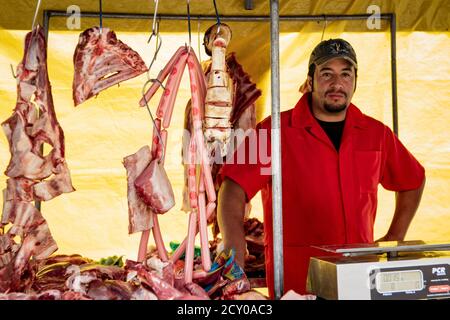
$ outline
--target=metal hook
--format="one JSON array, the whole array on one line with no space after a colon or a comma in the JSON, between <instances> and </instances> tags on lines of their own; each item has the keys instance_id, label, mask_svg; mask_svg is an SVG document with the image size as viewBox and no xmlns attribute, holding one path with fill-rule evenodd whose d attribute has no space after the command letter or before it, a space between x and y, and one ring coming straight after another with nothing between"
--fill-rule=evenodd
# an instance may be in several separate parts
<instances>
[{"instance_id":1,"label":"metal hook","mask_svg":"<svg viewBox=\"0 0 450 320\"><path fill-rule=\"evenodd\" d=\"M16 80L18 76L15 74L13 65L11 63L10 66L12 75Z\"/></svg>"},{"instance_id":2,"label":"metal hook","mask_svg":"<svg viewBox=\"0 0 450 320\"><path fill-rule=\"evenodd\" d=\"M99 0L99 25L100 23L99 28L100 34L102 34L102 28L103 30L102 23L102 0Z\"/></svg>"},{"instance_id":3,"label":"metal hook","mask_svg":"<svg viewBox=\"0 0 450 320\"><path fill-rule=\"evenodd\" d=\"M148 102L145 96L147 83L148 84L155 81L157 82L165 89L164 87L158 79L150 79L145 82L143 87L142 90L142 94L146 107L151 118L151 120L155 129L160 143L161 143L162 147L161 159L158 161L160 164L160 161L164 161L165 153L165 146L162 137L152 114L149 105L148 107Z\"/></svg>"},{"instance_id":4,"label":"metal hook","mask_svg":"<svg viewBox=\"0 0 450 320\"><path fill-rule=\"evenodd\" d=\"M321 42L323 39L325 30L327 26L327 19L326 15L323 15L324 19L324 23L325 21L324 25L321 38Z\"/></svg>"},{"instance_id":5,"label":"metal hook","mask_svg":"<svg viewBox=\"0 0 450 320\"><path fill-rule=\"evenodd\" d=\"M218 27L216 32L216 36L218 35L220 31L220 27L221 23L220 18L217 7L216 1L214 0L213 0L213 4L214 4L215 11L217 22Z\"/></svg>"},{"instance_id":6,"label":"metal hook","mask_svg":"<svg viewBox=\"0 0 450 320\"><path fill-rule=\"evenodd\" d=\"M34 15L33 21L32 24L32 28L31 28L33 31L35 24L36 20L39 9L40 8L41 0L38 0Z\"/></svg>"},{"instance_id":7,"label":"metal hook","mask_svg":"<svg viewBox=\"0 0 450 320\"><path fill-rule=\"evenodd\" d=\"M147 79L150 80L151 80L150 76L150 72L154 62L156 61L157 57L158 54L162 45L162 39L160 35L159 34L159 22L157 23L158 27L158 31L156 32L157 33L153 32L148 40L148 44L150 42L154 35L156 37L156 41L155 45L156 45L154 54L151 61L147 71Z\"/></svg>"},{"instance_id":8,"label":"metal hook","mask_svg":"<svg viewBox=\"0 0 450 320\"><path fill-rule=\"evenodd\" d=\"M190 0L187 0L187 9L188 25L189 42L188 54L190 53L191 43L191 26L190 9Z\"/></svg>"},{"instance_id":9,"label":"metal hook","mask_svg":"<svg viewBox=\"0 0 450 320\"><path fill-rule=\"evenodd\" d=\"M153 37L156 37L156 44L155 51L150 64L147 71L147 76L148 82L152 80L150 76L150 71L154 62L156 61L157 57L157 56L162 45L162 39L159 33L159 30L160 18L157 18L157 13L159 0L155 0L155 7L153 19L152 30L151 34L147 42L148 43L150 43Z\"/></svg>"},{"instance_id":10,"label":"metal hook","mask_svg":"<svg viewBox=\"0 0 450 320\"><path fill-rule=\"evenodd\" d=\"M154 0L155 4L154 16L153 18L152 33L153 33L156 27L156 20L158 8L159 0Z\"/></svg>"},{"instance_id":11,"label":"metal hook","mask_svg":"<svg viewBox=\"0 0 450 320\"><path fill-rule=\"evenodd\" d=\"M162 39L159 33L159 26L160 20L157 16L158 6L159 0L155 0L155 7L154 14L153 18L152 31L147 43L150 43L153 37L156 37L156 43L155 52L153 56L147 71L147 80L144 84L142 90L142 94L144 101L152 122L157 134L159 141L162 146L162 150L161 159L158 161L163 161L165 156L165 146L159 130L156 124L145 96L147 84L151 83L156 82L165 90L164 86L159 79L150 79L150 72L153 64L156 60L157 56L162 45Z\"/></svg>"}]
</instances>

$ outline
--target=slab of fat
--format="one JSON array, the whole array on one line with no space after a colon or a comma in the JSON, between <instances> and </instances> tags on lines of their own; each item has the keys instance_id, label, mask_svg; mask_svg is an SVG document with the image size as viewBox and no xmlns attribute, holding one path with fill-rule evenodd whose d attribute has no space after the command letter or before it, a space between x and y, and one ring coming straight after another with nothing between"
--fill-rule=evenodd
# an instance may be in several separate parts
<instances>
[{"instance_id":1,"label":"slab of fat","mask_svg":"<svg viewBox=\"0 0 450 320\"><path fill-rule=\"evenodd\" d=\"M232 111L232 106L219 106L208 104L205 107L205 117L211 117L216 118L229 119L231 115Z\"/></svg>"},{"instance_id":2,"label":"slab of fat","mask_svg":"<svg viewBox=\"0 0 450 320\"><path fill-rule=\"evenodd\" d=\"M228 119L216 118L205 118L204 123L205 128L226 128L231 127L231 125Z\"/></svg>"}]
</instances>

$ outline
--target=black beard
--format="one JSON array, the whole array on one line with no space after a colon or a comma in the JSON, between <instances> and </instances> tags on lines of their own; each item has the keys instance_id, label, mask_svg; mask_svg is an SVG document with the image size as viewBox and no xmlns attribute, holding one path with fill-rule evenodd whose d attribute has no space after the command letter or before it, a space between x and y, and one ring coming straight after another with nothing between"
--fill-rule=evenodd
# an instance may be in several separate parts
<instances>
[{"instance_id":1,"label":"black beard","mask_svg":"<svg viewBox=\"0 0 450 320\"><path fill-rule=\"evenodd\" d=\"M341 112L345 110L347 106L346 104L338 105L332 105L325 103L324 105L324 109L330 113L337 113Z\"/></svg>"}]
</instances>

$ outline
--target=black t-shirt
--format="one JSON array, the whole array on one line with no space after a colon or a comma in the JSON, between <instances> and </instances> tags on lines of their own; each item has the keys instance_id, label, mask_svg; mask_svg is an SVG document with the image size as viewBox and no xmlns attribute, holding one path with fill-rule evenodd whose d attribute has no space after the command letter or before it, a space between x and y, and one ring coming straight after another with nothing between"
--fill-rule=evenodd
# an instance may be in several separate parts
<instances>
[{"instance_id":1,"label":"black t-shirt","mask_svg":"<svg viewBox=\"0 0 450 320\"><path fill-rule=\"evenodd\" d=\"M316 119L322 128L326 133L331 141L335 147L338 152L339 150L340 144L343 131L345 123L345 120L336 122L329 122Z\"/></svg>"}]
</instances>

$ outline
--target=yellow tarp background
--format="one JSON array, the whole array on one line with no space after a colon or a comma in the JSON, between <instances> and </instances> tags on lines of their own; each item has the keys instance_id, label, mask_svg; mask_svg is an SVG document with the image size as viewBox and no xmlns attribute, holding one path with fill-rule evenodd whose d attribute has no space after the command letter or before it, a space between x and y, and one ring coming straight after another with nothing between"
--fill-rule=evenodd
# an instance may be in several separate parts
<instances>
[{"instance_id":1,"label":"yellow tarp background","mask_svg":"<svg viewBox=\"0 0 450 320\"><path fill-rule=\"evenodd\" d=\"M52 18L48 46L48 67L57 117L65 133L66 156L76 192L62 195L42 205L42 211L58 244L60 253L78 253L94 258L119 254L135 260L140 235L127 235L128 213L126 191L126 174L121 162L124 157L135 152L142 146L150 143L152 129L147 110L137 107L145 74L106 90L76 108L72 101L73 53L81 31L64 30L65 18ZM397 53L399 128L401 140L426 168L427 184L421 205L407 235L407 239L420 239L430 241L450 241L450 214L448 196L450 185L450 131L448 126L450 117L450 65L448 57L450 50L449 32L435 29L448 28L448 8L440 2L415 1L409 12L403 5L386 5L382 11L403 10L403 17L397 11L399 24L403 26L397 34ZM351 42L357 53L359 63L358 86L353 102L365 112L391 126L390 36L384 22L382 30L368 30L364 22L331 22L325 30L324 38L341 37ZM312 49L322 39L323 23L281 22L280 40L281 104L284 110L292 107L300 97L298 87L305 80L307 60ZM237 52L238 59L264 92L257 104L258 121L270 114L270 34L269 23L243 23L229 23L234 33L230 50ZM187 215L179 210L181 203L183 172L180 153L184 108L189 96L188 78L186 73L180 88L170 129L166 169L173 185L177 203L176 208L159 218L164 239L167 244L172 240L182 241L187 232ZM0 121L10 116L16 100L16 83L11 74L10 64L16 65L22 59L24 38L27 30L13 30L9 28L0 30ZM152 77L162 68L176 49L188 41L186 22L161 21L163 44L157 61L152 70ZM104 20L104 26L117 30L118 38L140 53L148 64L154 49L147 44L150 23L134 20L126 21L132 31L135 24L145 26L145 31L125 32L122 20ZM380 189L378 213L374 237L382 236L387 230L394 209L394 194ZM0 170L5 171L10 157L5 134L0 134ZM204 31L212 23L192 21L192 45L198 53L198 28L202 39ZM360 6L354 5L335 12L323 1L328 13L365 13L366 6L377 2L361 1ZM248 14L242 8L242 2L233 1L224 14ZM305 14L302 7L284 5L282 0L281 8L285 14ZM252 215L263 218L259 195L253 201ZM98 23L96 19L83 19L82 30ZM267 14L267 5L257 5L257 14ZM1 26L11 24L14 18L2 16ZM320 6L310 6L309 13L321 14ZM199 7L195 13L213 13L213 9ZM150 105L155 111L159 98L159 92ZM0 189L4 188L6 177L0 174ZM48 8L66 8L52 2ZM417 7L423 9L424 15L415 14ZM200 58L205 59L206 55L202 50ZM32 6L34 1L22 1ZM54 32L53 25L61 27Z\"/></svg>"}]
</instances>

